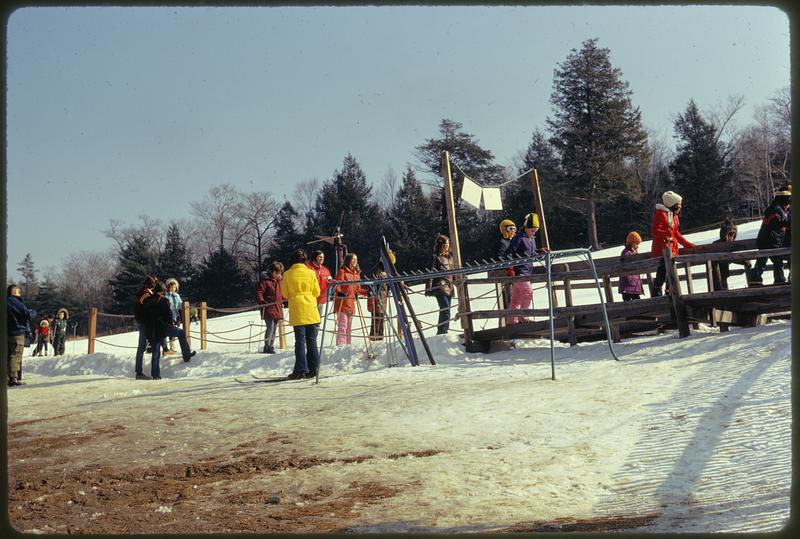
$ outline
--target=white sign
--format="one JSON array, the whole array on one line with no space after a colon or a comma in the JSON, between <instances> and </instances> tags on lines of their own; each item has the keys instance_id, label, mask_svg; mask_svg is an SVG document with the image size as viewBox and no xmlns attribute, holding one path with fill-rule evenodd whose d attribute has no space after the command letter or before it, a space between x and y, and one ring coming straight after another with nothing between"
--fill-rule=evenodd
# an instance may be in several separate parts
<instances>
[{"instance_id":1,"label":"white sign","mask_svg":"<svg viewBox=\"0 0 800 539\"><path fill-rule=\"evenodd\" d=\"M482 190L484 209L487 210L502 210L501 192L500 188L493 187L491 188L483 188Z\"/></svg>"},{"instance_id":2,"label":"white sign","mask_svg":"<svg viewBox=\"0 0 800 539\"><path fill-rule=\"evenodd\" d=\"M461 199L473 206L479 209L481 198L481 187L465 176L464 179L461 195Z\"/></svg>"}]
</instances>

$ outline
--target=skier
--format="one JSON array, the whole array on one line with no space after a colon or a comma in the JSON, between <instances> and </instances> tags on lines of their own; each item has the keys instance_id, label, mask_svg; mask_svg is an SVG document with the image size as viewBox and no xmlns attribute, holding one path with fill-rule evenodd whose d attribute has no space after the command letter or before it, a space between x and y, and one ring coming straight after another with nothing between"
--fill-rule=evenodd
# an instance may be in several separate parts
<instances>
[{"instance_id":1,"label":"skier","mask_svg":"<svg viewBox=\"0 0 800 539\"><path fill-rule=\"evenodd\" d=\"M316 377L319 366L319 354L316 340L320 316L317 307L317 299L320 294L319 282L316 273L307 267L307 255L304 250L298 249L292 255L291 259L292 265L285 273L282 280L282 292L288 300L289 316L289 323L293 326L295 339L295 361L293 370L288 379L312 378Z\"/></svg>"},{"instance_id":2,"label":"skier","mask_svg":"<svg viewBox=\"0 0 800 539\"><path fill-rule=\"evenodd\" d=\"M48 344L50 341L50 324L46 317L39 322L37 344L32 356L37 356L41 355L47 356L48 350ZM42 353L42 349L45 351Z\"/></svg>"},{"instance_id":3,"label":"skier","mask_svg":"<svg viewBox=\"0 0 800 539\"><path fill-rule=\"evenodd\" d=\"M653 284L653 297L663 295L662 287L666 279L666 268L663 256L664 247L670 247L673 256L677 256L679 250L678 243L687 248L694 248L695 244L685 238L679 231L679 218L682 208L682 197L671 191L667 191L662 194L662 203L656 204L655 211L652 221L651 230L652 239L651 255L655 257L661 257Z\"/></svg>"}]
</instances>

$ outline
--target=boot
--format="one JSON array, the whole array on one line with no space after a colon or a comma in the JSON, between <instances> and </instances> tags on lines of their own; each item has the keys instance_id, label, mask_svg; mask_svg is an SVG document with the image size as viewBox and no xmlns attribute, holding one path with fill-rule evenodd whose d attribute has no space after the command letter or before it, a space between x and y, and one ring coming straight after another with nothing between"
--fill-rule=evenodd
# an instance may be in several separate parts
<instances>
[{"instance_id":1,"label":"boot","mask_svg":"<svg viewBox=\"0 0 800 539\"><path fill-rule=\"evenodd\" d=\"M265 344L263 348L262 353L270 353L270 348L269 346Z\"/></svg>"}]
</instances>

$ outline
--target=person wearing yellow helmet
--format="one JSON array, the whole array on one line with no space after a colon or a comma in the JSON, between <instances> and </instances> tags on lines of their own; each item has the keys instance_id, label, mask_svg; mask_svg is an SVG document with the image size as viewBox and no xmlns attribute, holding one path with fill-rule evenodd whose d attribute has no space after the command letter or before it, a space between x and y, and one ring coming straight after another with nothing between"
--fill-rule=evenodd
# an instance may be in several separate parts
<instances>
[{"instance_id":1,"label":"person wearing yellow helmet","mask_svg":"<svg viewBox=\"0 0 800 539\"><path fill-rule=\"evenodd\" d=\"M506 256L506 252L510 246L512 239L516 236L517 228L514 222L510 219L503 219L499 224L499 229L501 236L497 244L495 251L497 257L502 258ZM507 308L510 303L511 295L511 287L509 283L502 284L502 293L500 297L500 303L499 307L503 309ZM502 277L506 276L511 277L515 276L514 267L492 271L487 274L491 277Z\"/></svg>"}]
</instances>

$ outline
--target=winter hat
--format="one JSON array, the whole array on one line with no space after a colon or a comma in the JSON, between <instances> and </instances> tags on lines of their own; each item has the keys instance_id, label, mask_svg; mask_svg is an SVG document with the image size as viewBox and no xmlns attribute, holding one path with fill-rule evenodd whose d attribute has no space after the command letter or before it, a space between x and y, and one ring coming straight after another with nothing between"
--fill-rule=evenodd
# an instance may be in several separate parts
<instances>
[{"instance_id":1,"label":"winter hat","mask_svg":"<svg viewBox=\"0 0 800 539\"><path fill-rule=\"evenodd\" d=\"M69 317L69 313L67 309L65 308L59 308L56 314L57 318L62 312L65 314L65 319L68 319Z\"/></svg>"},{"instance_id":2,"label":"winter hat","mask_svg":"<svg viewBox=\"0 0 800 539\"><path fill-rule=\"evenodd\" d=\"M165 286L167 290L169 289L170 285L174 283L176 287L176 293L179 289L179 284L176 278L168 278L165 282Z\"/></svg>"},{"instance_id":3,"label":"winter hat","mask_svg":"<svg viewBox=\"0 0 800 539\"><path fill-rule=\"evenodd\" d=\"M507 230L507 227L514 227L516 230L516 225L511 219L505 219L500 222L499 227L500 232L504 239L508 239L513 235L511 231Z\"/></svg>"},{"instance_id":4,"label":"winter hat","mask_svg":"<svg viewBox=\"0 0 800 539\"><path fill-rule=\"evenodd\" d=\"M45 319L46 320L42 320L39 325L41 325L39 326L45 328L49 327L49 322Z\"/></svg>"},{"instance_id":5,"label":"winter hat","mask_svg":"<svg viewBox=\"0 0 800 539\"><path fill-rule=\"evenodd\" d=\"M392 265L396 264L396 257L394 253L391 249L388 249L388 258Z\"/></svg>"},{"instance_id":6,"label":"winter hat","mask_svg":"<svg viewBox=\"0 0 800 539\"><path fill-rule=\"evenodd\" d=\"M530 213L525 216L523 228L539 228L540 225L538 215L535 213Z\"/></svg>"},{"instance_id":7,"label":"winter hat","mask_svg":"<svg viewBox=\"0 0 800 539\"><path fill-rule=\"evenodd\" d=\"M643 241L639 233L635 231L632 231L627 235L626 240L626 244L639 244Z\"/></svg>"},{"instance_id":8,"label":"winter hat","mask_svg":"<svg viewBox=\"0 0 800 539\"><path fill-rule=\"evenodd\" d=\"M667 208L671 208L677 204L680 204L682 201L682 197L676 193L672 191L665 191L662 196L662 202Z\"/></svg>"}]
</instances>

